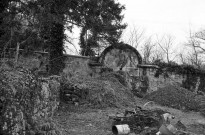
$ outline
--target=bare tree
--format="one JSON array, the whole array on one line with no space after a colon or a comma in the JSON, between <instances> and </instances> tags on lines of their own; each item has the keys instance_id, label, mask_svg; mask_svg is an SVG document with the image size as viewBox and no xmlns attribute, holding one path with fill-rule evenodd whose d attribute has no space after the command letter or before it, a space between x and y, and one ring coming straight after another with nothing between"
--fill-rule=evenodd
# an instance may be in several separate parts
<instances>
[{"instance_id":1,"label":"bare tree","mask_svg":"<svg viewBox=\"0 0 205 135\"><path fill-rule=\"evenodd\" d=\"M153 54L153 50L156 44L152 42L152 38L150 36L145 42L143 48L142 46L143 57L143 61L146 63L150 63L151 61L151 57Z\"/></svg>"},{"instance_id":2,"label":"bare tree","mask_svg":"<svg viewBox=\"0 0 205 135\"><path fill-rule=\"evenodd\" d=\"M140 45L143 44L144 37L145 31L146 30L138 28L134 26L131 28L130 29L130 30L128 34L127 33L128 37L127 40L124 42L136 48ZM124 34L125 36L125 33Z\"/></svg>"},{"instance_id":3,"label":"bare tree","mask_svg":"<svg viewBox=\"0 0 205 135\"><path fill-rule=\"evenodd\" d=\"M201 30L203 31L196 32L194 35L194 37L191 35L189 35L193 37L192 38L196 39L194 40L197 41L197 44L194 45L194 47L199 49L200 50L199 53L205 53L205 30Z\"/></svg>"},{"instance_id":4,"label":"bare tree","mask_svg":"<svg viewBox=\"0 0 205 135\"><path fill-rule=\"evenodd\" d=\"M203 62L201 58L201 54L202 56L204 52L205 54L205 50L202 50L205 48L201 47L201 42L197 39L199 38L194 35L196 34L192 34L191 30L190 32L189 39L187 44L186 45L191 48L191 52L187 53L189 54L188 57L189 64L193 65L194 66L195 66L200 69Z\"/></svg>"},{"instance_id":5,"label":"bare tree","mask_svg":"<svg viewBox=\"0 0 205 135\"><path fill-rule=\"evenodd\" d=\"M159 41L159 38L157 38L157 42L158 46L162 49L162 51L165 55L166 59L166 63L167 61L169 63L171 60L171 55L175 54L174 53L173 48L174 42L174 38L170 35L164 35Z\"/></svg>"},{"instance_id":6,"label":"bare tree","mask_svg":"<svg viewBox=\"0 0 205 135\"><path fill-rule=\"evenodd\" d=\"M201 68L203 61L199 58L197 53L193 52L189 53L188 54L187 59L187 63L190 65L192 65L199 69Z\"/></svg>"},{"instance_id":7,"label":"bare tree","mask_svg":"<svg viewBox=\"0 0 205 135\"><path fill-rule=\"evenodd\" d=\"M187 58L181 51L178 56L179 56L179 60L181 64L187 64Z\"/></svg>"},{"instance_id":8,"label":"bare tree","mask_svg":"<svg viewBox=\"0 0 205 135\"><path fill-rule=\"evenodd\" d=\"M151 62L153 62L157 60L164 61L164 54L161 49L162 48L160 48L157 46L156 45L153 49L153 53L151 58Z\"/></svg>"}]
</instances>

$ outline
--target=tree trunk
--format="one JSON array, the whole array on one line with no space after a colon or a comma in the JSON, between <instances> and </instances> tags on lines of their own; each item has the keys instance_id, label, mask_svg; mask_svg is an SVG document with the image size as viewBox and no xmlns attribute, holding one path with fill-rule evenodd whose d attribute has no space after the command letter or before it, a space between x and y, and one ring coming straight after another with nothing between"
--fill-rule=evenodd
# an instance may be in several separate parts
<instances>
[{"instance_id":1,"label":"tree trunk","mask_svg":"<svg viewBox=\"0 0 205 135\"><path fill-rule=\"evenodd\" d=\"M4 26L3 27L4 23L4 15L3 14L6 8L8 7L10 0L3 0L5 1L1 0L0 3L1 7L0 8L0 15L1 13L0 18L0 38L2 38L5 33ZM2 49L3 47L1 44L0 48Z\"/></svg>"},{"instance_id":2,"label":"tree trunk","mask_svg":"<svg viewBox=\"0 0 205 135\"><path fill-rule=\"evenodd\" d=\"M49 73L52 74L59 74L62 70L63 69L65 64L64 63L63 51L64 49L63 43L64 35L64 26L62 24L54 23L53 24L53 25L51 29L50 41L50 45L49 60Z\"/></svg>"},{"instance_id":3,"label":"tree trunk","mask_svg":"<svg viewBox=\"0 0 205 135\"><path fill-rule=\"evenodd\" d=\"M0 13L3 13L8 6L8 5L10 1L11 0L3 0L5 1L0 1L1 8L0 9ZM3 23L4 16L2 14L0 17L0 25L4 24ZM4 34L4 30L3 32L0 28L0 37Z\"/></svg>"},{"instance_id":4,"label":"tree trunk","mask_svg":"<svg viewBox=\"0 0 205 135\"><path fill-rule=\"evenodd\" d=\"M85 36L86 36L87 39L87 37L86 32L87 34L87 28L85 27L83 27L80 34L80 42L81 52L80 52L82 56L88 56L86 55L87 51L87 48Z\"/></svg>"},{"instance_id":5,"label":"tree trunk","mask_svg":"<svg viewBox=\"0 0 205 135\"><path fill-rule=\"evenodd\" d=\"M59 6L60 2L57 1L56 3L52 5L51 9L51 13L57 16L63 20L58 22L54 21L51 23L50 38L49 53L49 74L53 74L57 75L63 70L65 65L64 62L63 52L64 48L64 26L62 21L63 21L64 14L57 14L55 8L59 8Z\"/></svg>"}]
</instances>

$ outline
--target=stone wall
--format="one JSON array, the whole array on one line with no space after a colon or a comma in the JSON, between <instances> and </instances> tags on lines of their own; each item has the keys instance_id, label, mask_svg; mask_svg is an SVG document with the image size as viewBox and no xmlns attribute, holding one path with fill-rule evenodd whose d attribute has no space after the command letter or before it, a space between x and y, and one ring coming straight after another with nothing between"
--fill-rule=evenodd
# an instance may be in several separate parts
<instances>
[{"instance_id":1,"label":"stone wall","mask_svg":"<svg viewBox=\"0 0 205 135\"><path fill-rule=\"evenodd\" d=\"M201 91L205 92L205 76L188 75L168 74L169 77L165 77L164 75L160 75L157 79L155 76L156 71L149 69L151 70L147 70L147 74L149 78L149 91L154 91L158 89L158 88L168 84L177 84L194 92ZM112 51L108 52L106 56L104 58L104 63L103 61L104 66L103 68L111 68L115 71L121 70L130 74L128 75L134 76L138 76L136 77L132 77L132 82L135 83L136 81L136 85L140 85L139 84L140 77L142 73L142 69L135 69L135 68L139 62L135 53L131 52L126 52L121 51L118 49L112 49ZM66 55L65 56L65 60L66 66L64 70L64 73L70 73L78 75L93 76L97 76L101 72L102 68L102 66L96 66L93 68L90 67L89 64L94 59L92 58L80 56ZM42 56L38 54L33 55L26 58L20 56L19 61L19 65L21 65L29 67L32 69L39 68L40 73L42 71L46 71L47 60L47 56L46 55Z\"/></svg>"},{"instance_id":2,"label":"stone wall","mask_svg":"<svg viewBox=\"0 0 205 135\"><path fill-rule=\"evenodd\" d=\"M196 93L199 92L205 92L205 78L204 76L188 75L181 75L172 73L168 73L168 77L164 76L163 74L158 77L155 77L155 75L156 71L152 70L148 70L147 72L148 78L149 76L150 86L150 91L154 91L161 87L165 86L169 84L175 85L179 85L185 88L190 90L191 91Z\"/></svg>"}]
</instances>

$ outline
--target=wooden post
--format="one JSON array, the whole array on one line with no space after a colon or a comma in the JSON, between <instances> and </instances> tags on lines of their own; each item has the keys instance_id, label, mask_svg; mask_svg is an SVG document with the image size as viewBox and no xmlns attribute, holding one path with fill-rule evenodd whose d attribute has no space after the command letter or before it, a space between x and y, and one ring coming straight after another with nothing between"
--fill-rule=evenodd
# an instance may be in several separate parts
<instances>
[{"instance_id":1,"label":"wooden post","mask_svg":"<svg viewBox=\"0 0 205 135\"><path fill-rule=\"evenodd\" d=\"M194 92L195 92L196 95L197 93L199 88L200 82L200 76L195 77L197 78L197 79Z\"/></svg>"},{"instance_id":2,"label":"wooden post","mask_svg":"<svg viewBox=\"0 0 205 135\"><path fill-rule=\"evenodd\" d=\"M20 44L21 43L17 42L16 52L15 61L15 68L17 66L19 53L19 48Z\"/></svg>"}]
</instances>

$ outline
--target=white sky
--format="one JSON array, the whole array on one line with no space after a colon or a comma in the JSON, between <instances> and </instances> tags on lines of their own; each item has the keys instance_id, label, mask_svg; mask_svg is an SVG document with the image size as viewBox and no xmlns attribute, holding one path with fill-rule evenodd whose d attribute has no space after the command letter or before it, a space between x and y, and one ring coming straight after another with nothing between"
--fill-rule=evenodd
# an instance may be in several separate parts
<instances>
[{"instance_id":1,"label":"white sky","mask_svg":"<svg viewBox=\"0 0 205 135\"><path fill-rule=\"evenodd\" d=\"M145 29L146 34L149 35L153 35L157 34L158 35L169 34L173 35L176 39L177 44L181 44L181 43L185 42L188 36L189 30L196 31L204 28L205 30L205 0L118 0L121 4L125 5L126 9L123 13L125 17L124 20L128 25L128 30L130 26L135 26L139 28Z\"/></svg>"}]
</instances>

